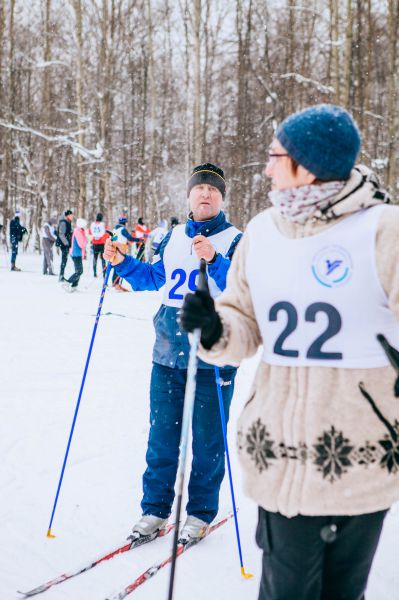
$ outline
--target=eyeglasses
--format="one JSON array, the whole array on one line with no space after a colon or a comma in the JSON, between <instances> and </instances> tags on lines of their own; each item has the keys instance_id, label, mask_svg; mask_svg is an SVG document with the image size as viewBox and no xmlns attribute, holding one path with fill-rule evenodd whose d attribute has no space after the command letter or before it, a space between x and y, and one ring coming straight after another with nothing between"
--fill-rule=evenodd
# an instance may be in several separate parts
<instances>
[{"instance_id":1,"label":"eyeglasses","mask_svg":"<svg viewBox=\"0 0 399 600\"><path fill-rule=\"evenodd\" d=\"M266 162L274 162L277 158L282 157L287 157L290 155L287 153L273 153L269 152L268 157L268 161Z\"/></svg>"}]
</instances>

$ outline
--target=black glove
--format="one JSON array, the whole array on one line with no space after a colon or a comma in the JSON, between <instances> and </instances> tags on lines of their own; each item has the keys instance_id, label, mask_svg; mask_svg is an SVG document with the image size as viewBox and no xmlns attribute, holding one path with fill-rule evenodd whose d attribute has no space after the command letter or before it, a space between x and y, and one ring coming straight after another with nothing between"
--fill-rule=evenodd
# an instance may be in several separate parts
<instances>
[{"instance_id":1,"label":"black glove","mask_svg":"<svg viewBox=\"0 0 399 600\"><path fill-rule=\"evenodd\" d=\"M196 328L201 328L201 343L204 348L208 350L219 340L223 332L223 328L221 320L215 309L214 301L208 291L197 290L195 294L189 293L186 296L181 310L180 321L183 329L188 332L193 332Z\"/></svg>"}]
</instances>

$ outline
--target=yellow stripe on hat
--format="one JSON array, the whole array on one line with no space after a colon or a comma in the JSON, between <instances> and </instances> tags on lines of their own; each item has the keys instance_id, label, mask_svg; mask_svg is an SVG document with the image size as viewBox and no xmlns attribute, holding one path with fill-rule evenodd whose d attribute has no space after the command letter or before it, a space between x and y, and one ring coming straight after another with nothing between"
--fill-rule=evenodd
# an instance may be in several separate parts
<instances>
[{"instance_id":1,"label":"yellow stripe on hat","mask_svg":"<svg viewBox=\"0 0 399 600\"><path fill-rule=\"evenodd\" d=\"M196 171L193 173L192 173L191 177L199 173L206 172L219 176L222 180L224 183L225 181L225 180L221 175L216 172L211 170L203 169L204 170Z\"/></svg>"}]
</instances>

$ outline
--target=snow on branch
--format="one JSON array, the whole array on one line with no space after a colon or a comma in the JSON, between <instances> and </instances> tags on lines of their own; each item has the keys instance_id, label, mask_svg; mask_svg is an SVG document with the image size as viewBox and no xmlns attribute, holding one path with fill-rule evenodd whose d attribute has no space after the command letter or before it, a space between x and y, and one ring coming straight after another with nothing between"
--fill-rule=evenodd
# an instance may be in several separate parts
<instances>
[{"instance_id":1,"label":"snow on branch","mask_svg":"<svg viewBox=\"0 0 399 600\"><path fill-rule=\"evenodd\" d=\"M59 66L70 67L70 65L61 60L55 59L48 61L37 61L32 59L24 53L22 52L21 51L20 56L27 62L31 65L30 70L37 68L38 69L43 69L54 66Z\"/></svg>"},{"instance_id":2,"label":"snow on branch","mask_svg":"<svg viewBox=\"0 0 399 600\"><path fill-rule=\"evenodd\" d=\"M329 94L334 93L334 88L330 86L326 86L315 80L308 78L304 77L297 73L287 73L280 76L281 79L287 79L291 78L295 79L297 83L309 84L315 86L318 91L322 93Z\"/></svg>"},{"instance_id":3,"label":"snow on branch","mask_svg":"<svg viewBox=\"0 0 399 600\"><path fill-rule=\"evenodd\" d=\"M58 60L52 60L50 61L45 61L34 63L33 62L33 67L35 68L42 69L47 68L53 66L63 66L68 67L70 66L66 63L62 61Z\"/></svg>"},{"instance_id":4,"label":"snow on branch","mask_svg":"<svg viewBox=\"0 0 399 600\"><path fill-rule=\"evenodd\" d=\"M92 162L103 162L103 148L101 143L97 143L95 149L89 149L70 138L77 134L72 133L65 135L50 136L27 126L18 124L8 123L0 119L0 127L33 135L51 143L62 146L70 146L72 149L74 154L78 154L83 158Z\"/></svg>"}]
</instances>

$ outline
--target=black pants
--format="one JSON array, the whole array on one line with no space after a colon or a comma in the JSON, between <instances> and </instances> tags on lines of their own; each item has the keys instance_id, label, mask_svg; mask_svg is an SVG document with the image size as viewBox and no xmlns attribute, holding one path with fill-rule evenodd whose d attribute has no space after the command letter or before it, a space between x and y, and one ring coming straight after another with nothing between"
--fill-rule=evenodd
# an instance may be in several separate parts
<instances>
[{"instance_id":1,"label":"black pants","mask_svg":"<svg viewBox=\"0 0 399 600\"><path fill-rule=\"evenodd\" d=\"M69 247L63 246L60 247L61 253L61 260L59 277L62 278L64 277L64 273L67 262L69 251Z\"/></svg>"},{"instance_id":2,"label":"black pants","mask_svg":"<svg viewBox=\"0 0 399 600\"><path fill-rule=\"evenodd\" d=\"M67 281L72 284L72 287L77 287L78 285L79 279L83 272L83 262L81 257L72 257L72 259L74 263L75 272L73 274Z\"/></svg>"},{"instance_id":3,"label":"black pants","mask_svg":"<svg viewBox=\"0 0 399 600\"><path fill-rule=\"evenodd\" d=\"M95 278L97 275L97 265L98 257L100 256L102 267L103 278L104 276L105 278L105 261L103 257L104 248L104 244L93 244L93 271Z\"/></svg>"},{"instance_id":4,"label":"black pants","mask_svg":"<svg viewBox=\"0 0 399 600\"><path fill-rule=\"evenodd\" d=\"M11 255L11 265L14 266L16 261L16 259L18 252L18 242L11 241L11 246L12 250Z\"/></svg>"},{"instance_id":5,"label":"black pants","mask_svg":"<svg viewBox=\"0 0 399 600\"><path fill-rule=\"evenodd\" d=\"M272 513L260 508L258 525L256 535L257 544L263 551L262 575L259 596L259 600L363 600L369 574L387 510L358 516L316 517L299 516L289 519L278 513ZM337 528L336 540L329 543L323 540L322 536L333 523Z\"/></svg>"}]
</instances>

